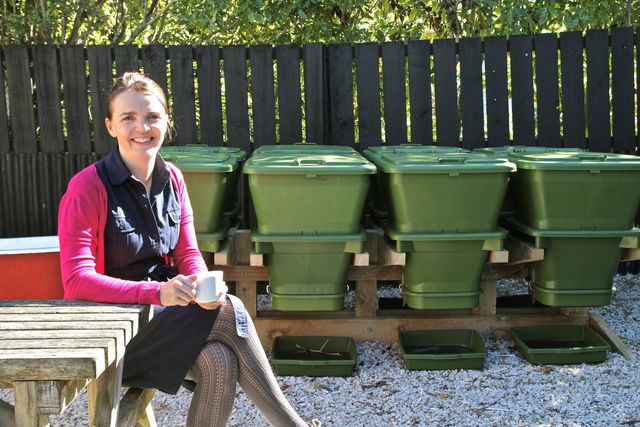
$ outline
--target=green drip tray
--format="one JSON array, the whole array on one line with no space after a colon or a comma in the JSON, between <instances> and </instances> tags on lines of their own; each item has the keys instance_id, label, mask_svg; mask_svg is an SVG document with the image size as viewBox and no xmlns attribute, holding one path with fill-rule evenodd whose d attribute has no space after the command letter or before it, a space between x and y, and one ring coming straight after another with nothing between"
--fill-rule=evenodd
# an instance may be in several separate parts
<instances>
[{"instance_id":1,"label":"green drip tray","mask_svg":"<svg viewBox=\"0 0 640 427\"><path fill-rule=\"evenodd\" d=\"M410 370L436 370L459 369L482 369L487 353L485 346L479 334L474 330L460 329L462 330L440 330L400 331L399 336L400 351L405 362L406 368Z\"/></svg>"},{"instance_id":2,"label":"green drip tray","mask_svg":"<svg viewBox=\"0 0 640 427\"><path fill-rule=\"evenodd\" d=\"M558 325L554 326L537 326L512 328L511 332L514 340L523 357L532 364L574 364L603 362L606 358L606 353L610 348L609 344L597 333L589 327L581 325Z\"/></svg>"},{"instance_id":3,"label":"green drip tray","mask_svg":"<svg viewBox=\"0 0 640 427\"><path fill-rule=\"evenodd\" d=\"M326 376L351 376L356 363L356 348L354 340L349 337L323 336L276 336L273 342L271 351L272 361L277 375L294 376L309 376L313 377Z\"/></svg>"}]
</instances>

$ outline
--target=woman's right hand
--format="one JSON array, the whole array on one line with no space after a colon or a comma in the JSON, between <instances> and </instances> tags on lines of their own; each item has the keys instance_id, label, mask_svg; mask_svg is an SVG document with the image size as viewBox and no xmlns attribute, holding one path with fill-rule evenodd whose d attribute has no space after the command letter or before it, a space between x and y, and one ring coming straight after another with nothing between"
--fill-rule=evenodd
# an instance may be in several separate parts
<instances>
[{"instance_id":1,"label":"woman's right hand","mask_svg":"<svg viewBox=\"0 0 640 427\"><path fill-rule=\"evenodd\" d=\"M162 283L159 293L160 301L163 306L171 306L178 305L185 306L195 299L195 294L194 290L195 286L194 281L192 278L179 274L168 281Z\"/></svg>"}]
</instances>

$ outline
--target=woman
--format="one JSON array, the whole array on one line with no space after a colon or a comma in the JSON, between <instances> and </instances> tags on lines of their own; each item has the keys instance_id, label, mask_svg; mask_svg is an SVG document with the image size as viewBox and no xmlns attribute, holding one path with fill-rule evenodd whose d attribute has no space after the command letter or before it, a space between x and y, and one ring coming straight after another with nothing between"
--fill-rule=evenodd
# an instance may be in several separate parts
<instances>
[{"instance_id":1,"label":"woman","mask_svg":"<svg viewBox=\"0 0 640 427\"><path fill-rule=\"evenodd\" d=\"M165 95L154 81L138 73L125 73L118 81L108 97L108 117L104 120L109 133L117 139L117 147L103 159L86 168L73 177L61 202L59 212L59 229L60 251L65 298L117 303L154 304L154 318L127 346L124 360L123 385L158 389L174 395L185 377L196 384L187 419L188 426L224 426L231 413L237 382L271 423L278 426L307 426L287 401L276 381L250 318L237 298L230 296L217 302L196 304L194 300L196 289L195 274L208 270L196 244L192 210L180 170L157 155L167 133L171 132Z\"/></svg>"}]
</instances>

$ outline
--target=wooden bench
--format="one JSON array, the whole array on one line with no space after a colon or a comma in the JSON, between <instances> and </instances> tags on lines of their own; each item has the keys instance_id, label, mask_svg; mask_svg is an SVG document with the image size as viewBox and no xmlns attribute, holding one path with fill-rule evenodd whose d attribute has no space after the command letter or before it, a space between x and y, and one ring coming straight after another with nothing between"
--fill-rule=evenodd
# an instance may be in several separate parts
<instances>
[{"instance_id":1,"label":"wooden bench","mask_svg":"<svg viewBox=\"0 0 640 427\"><path fill-rule=\"evenodd\" d=\"M0 301L0 388L14 388L15 407L0 400L0 425L33 426L45 426L49 424L49 415L60 414L84 388L88 388L89 426L153 426L155 422L149 403L156 391L151 389L130 389L120 398L123 357L126 345L150 319L151 313L149 306L111 304L76 301Z\"/></svg>"}]
</instances>

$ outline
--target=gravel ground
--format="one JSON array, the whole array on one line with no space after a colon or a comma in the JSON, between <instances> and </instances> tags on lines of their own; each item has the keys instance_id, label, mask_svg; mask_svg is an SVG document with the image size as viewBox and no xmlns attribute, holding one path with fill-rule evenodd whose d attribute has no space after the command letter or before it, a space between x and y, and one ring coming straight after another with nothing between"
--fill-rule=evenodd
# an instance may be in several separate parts
<instances>
[{"instance_id":1,"label":"gravel ground","mask_svg":"<svg viewBox=\"0 0 640 427\"><path fill-rule=\"evenodd\" d=\"M405 369L397 346L378 342L363 342L358 344L358 363L354 376L347 378L278 377L279 382L289 400L305 420L317 418L326 426L493 425L548 426L585 426L640 425L640 362L628 362L619 353L609 353L605 363L559 366L534 366L522 359L512 340L487 338L488 355L484 370L410 371ZM640 275L627 275L614 277L614 296L612 305L591 310L602 316L636 356L640 357ZM185 424L187 410L191 394L183 389L175 396L157 392L153 405L158 426L181 426ZM239 388L229 426L269 426L266 420ZM86 394L82 394L63 415L51 418L52 426L86 426ZM498 283L498 295L525 293L527 284L523 281L503 280ZM397 295L397 288L380 289L380 296ZM11 390L1 390L0 398L12 402ZM268 308L267 297L261 297L259 308ZM354 304L352 294L347 300L347 306Z\"/></svg>"}]
</instances>

